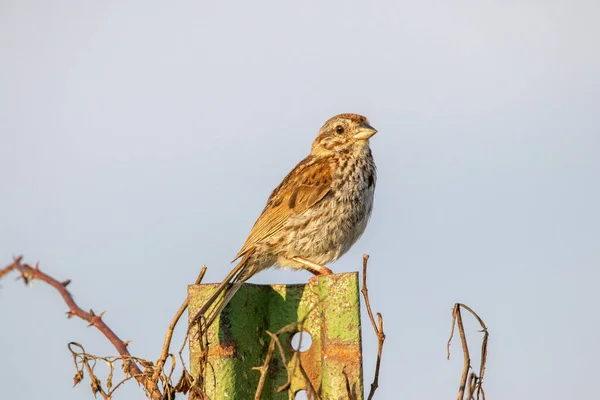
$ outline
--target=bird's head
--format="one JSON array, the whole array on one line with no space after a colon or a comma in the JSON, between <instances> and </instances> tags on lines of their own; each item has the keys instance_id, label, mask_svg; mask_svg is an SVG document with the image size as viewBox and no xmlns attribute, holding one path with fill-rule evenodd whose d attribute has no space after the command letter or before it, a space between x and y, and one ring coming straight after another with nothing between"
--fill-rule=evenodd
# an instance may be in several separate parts
<instances>
[{"instance_id":1,"label":"bird's head","mask_svg":"<svg viewBox=\"0 0 600 400\"><path fill-rule=\"evenodd\" d=\"M354 147L364 147L368 146L368 140L378 131L370 126L367 118L361 115L348 113L338 115L330 119L322 126L317 137L313 143L311 153L317 155L349 151Z\"/></svg>"}]
</instances>

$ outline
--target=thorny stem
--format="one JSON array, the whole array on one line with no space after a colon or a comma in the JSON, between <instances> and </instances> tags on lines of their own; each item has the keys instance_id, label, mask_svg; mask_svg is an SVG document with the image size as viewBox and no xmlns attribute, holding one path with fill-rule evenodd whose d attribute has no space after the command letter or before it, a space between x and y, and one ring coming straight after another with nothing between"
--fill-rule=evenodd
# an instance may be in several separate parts
<instances>
[{"instance_id":1,"label":"thorny stem","mask_svg":"<svg viewBox=\"0 0 600 400\"><path fill-rule=\"evenodd\" d=\"M5 275L9 273L14 269L16 269L16 265L20 264L21 260L22 260L22 256L20 256L15 258L14 257L13 263L4 268L0 270L0 279Z\"/></svg>"},{"instance_id":2,"label":"thorny stem","mask_svg":"<svg viewBox=\"0 0 600 400\"><path fill-rule=\"evenodd\" d=\"M92 310L86 312L75 303L72 296L66 288L66 284L59 281L42 272L37 265L33 268L27 264L21 264L22 257L18 257L14 259L12 264L0 270L0 278L13 269L20 270L21 276L25 283L35 280L39 280L48 284L57 290L67 305L69 310L67 313L68 317L76 316L83 320L89 322L89 326L93 326L101 332L112 344L123 359L131 362L124 363L127 373L133 376L148 392L152 400L161 400L162 395L155 385L152 385L149 380L142 372L132 357L127 348L127 344L120 339L104 322L102 318L103 313L97 316Z\"/></svg>"}]
</instances>

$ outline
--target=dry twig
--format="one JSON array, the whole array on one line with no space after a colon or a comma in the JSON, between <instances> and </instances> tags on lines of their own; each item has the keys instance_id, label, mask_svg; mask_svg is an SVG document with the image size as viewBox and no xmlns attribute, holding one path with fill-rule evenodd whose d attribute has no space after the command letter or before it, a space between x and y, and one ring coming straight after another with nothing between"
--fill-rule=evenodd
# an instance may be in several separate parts
<instances>
[{"instance_id":1,"label":"dry twig","mask_svg":"<svg viewBox=\"0 0 600 400\"><path fill-rule=\"evenodd\" d=\"M288 378L286 382L274 391L281 392L289 389L296 368L299 368L306 382L307 390L310 397L319 400L319 398L313 385L301 364L299 355L302 343L302 336L300 336L300 341L297 349L294 350L293 361L293 367L289 368L286 359L284 350L279 338L283 333L301 332L305 320L311 313L314 309L313 307L301 321L293 322L281 328L275 333L265 331L271 338L267 351L264 362L261 366L252 368L261 373L255 394L254 400L260 400L262 395L267 376L269 366L270 366L275 348L277 347L287 372Z\"/></svg>"},{"instance_id":2,"label":"dry twig","mask_svg":"<svg viewBox=\"0 0 600 400\"><path fill-rule=\"evenodd\" d=\"M366 254L363 255L363 266L362 287L361 292L364 298L367 311L374 331L378 339L378 346L376 363L375 374L368 397L368 400L372 399L378 387L378 380L379 376L383 345L386 337L383 328L383 319L381 313L377 313L378 320L376 325L371 307L368 294L367 281L367 268L369 256Z\"/></svg>"},{"instance_id":3,"label":"dry twig","mask_svg":"<svg viewBox=\"0 0 600 400\"><path fill-rule=\"evenodd\" d=\"M185 300L177 311L170 324L168 328L166 333L160 358L157 361L155 370L150 380L156 384L158 384L159 376L169 355L169 351L172 338L175 328L180 318L187 308L189 300L186 296ZM207 267L203 265L199 274L194 284L199 284L202 280L206 271Z\"/></svg>"},{"instance_id":4,"label":"dry twig","mask_svg":"<svg viewBox=\"0 0 600 400\"><path fill-rule=\"evenodd\" d=\"M260 372L260 376L257 388L254 399L256 400L260 400L266 379L268 371L269 366L272 358L275 347L275 341L272 336L263 365L259 367L255 367L252 369Z\"/></svg>"},{"instance_id":5,"label":"dry twig","mask_svg":"<svg viewBox=\"0 0 600 400\"><path fill-rule=\"evenodd\" d=\"M452 325L450 337L447 344L447 358L450 359L450 345L454 335L455 325L458 326L459 334L461 341L463 352L463 368L460 381L457 400L464 400L464 394L467 383L468 373L471 368L469 350L462 320L461 309L462 308L470 312L477 320L481 326L484 334L482 342L480 366L479 377L472 372L469 378L469 389L467 395L467 399L471 399L473 394L476 393L476 398L485 400L485 393L482 386L487 358L487 349L489 334L486 326L482 319L469 307L460 303L456 303L453 309L452 316Z\"/></svg>"}]
</instances>

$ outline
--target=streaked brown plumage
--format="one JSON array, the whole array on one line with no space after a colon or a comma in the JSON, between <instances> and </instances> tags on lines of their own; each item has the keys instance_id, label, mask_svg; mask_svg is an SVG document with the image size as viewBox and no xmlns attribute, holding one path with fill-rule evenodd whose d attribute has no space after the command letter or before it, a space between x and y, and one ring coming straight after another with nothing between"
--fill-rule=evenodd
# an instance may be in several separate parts
<instances>
[{"instance_id":1,"label":"streaked brown plumage","mask_svg":"<svg viewBox=\"0 0 600 400\"><path fill-rule=\"evenodd\" d=\"M368 141L376 132L365 117L355 114L340 114L327 121L320 130L309 155L294 168L271 194L264 209L252 228L249 235L234 261L241 257L240 261L198 313L198 317L205 315L207 326L211 323L233 296L242 283L258 272L273 266L297 269L306 269L317 275L333 273L324 264L337 260L357 241L364 231L371 214L376 180L376 169ZM223 297L218 296L224 291Z\"/></svg>"}]
</instances>

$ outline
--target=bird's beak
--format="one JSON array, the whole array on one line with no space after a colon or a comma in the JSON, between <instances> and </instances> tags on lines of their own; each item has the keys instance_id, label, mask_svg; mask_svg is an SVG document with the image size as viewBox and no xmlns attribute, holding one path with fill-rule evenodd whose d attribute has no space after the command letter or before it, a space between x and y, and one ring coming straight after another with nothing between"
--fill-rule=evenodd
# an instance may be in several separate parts
<instances>
[{"instance_id":1,"label":"bird's beak","mask_svg":"<svg viewBox=\"0 0 600 400\"><path fill-rule=\"evenodd\" d=\"M367 140L371 137L376 133L377 133L377 130L375 129L367 123L363 121L362 125L357 134L353 135L356 140Z\"/></svg>"}]
</instances>

